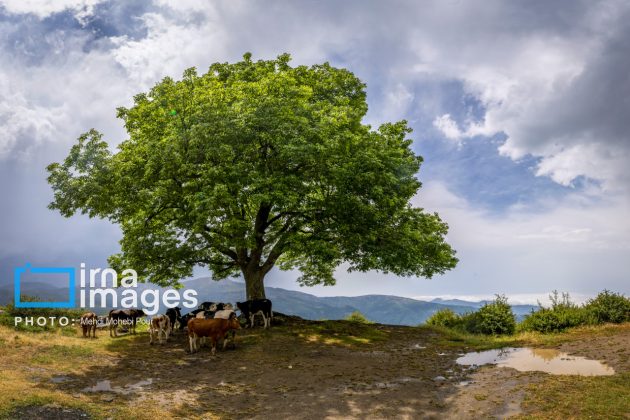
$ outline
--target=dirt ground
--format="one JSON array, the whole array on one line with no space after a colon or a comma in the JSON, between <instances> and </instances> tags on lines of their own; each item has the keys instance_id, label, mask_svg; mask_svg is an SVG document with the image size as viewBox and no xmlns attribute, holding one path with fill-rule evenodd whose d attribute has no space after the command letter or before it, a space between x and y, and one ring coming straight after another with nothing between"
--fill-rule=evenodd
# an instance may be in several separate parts
<instances>
[{"instance_id":1,"label":"dirt ground","mask_svg":"<svg viewBox=\"0 0 630 420\"><path fill-rule=\"evenodd\" d=\"M490 365L480 367L468 376L469 383L453 395L446 398L447 409L445 413L447 418L507 418L515 416L534 414L537 410L535 406L523 407L523 403L527 388L540 386L550 375L540 372L520 372L514 369L506 368L500 368ZM630 329L624 328L613 336L599 335L567 341L557 345L545 346L545 348L552 348L573 356L579 356L601 361L614 369L615 373L630 372ZM625 418L630 418L629 412Z\"/></svg>"},{"instance_id":2,"label":"dirt ground","mask_svg":"<svg viewBox=\"0 0 630 420\"><path fill-rule=\"evenodd\" d=\"M141 403L166 409L173 418L297 418L303 419L392 418L403 419L428 418L502 418L531 412L521 406L527 387L542 382L547 375L543 373L524 373L511 369L487 366L472 370L454 363L457 357L470 348L444 345L440 334L428 329L375 325L377 335L368 343L343 341L344 331L322 328L315 331L289 321L286 325L275 326L267 331L260 329L238 331L236 349L220 351L213 357L207 347L194 354L186 353L187 341L183 333L176 334L167 344L149 346L147 334L139 334L114 357L102 358L81 374L69 374L42 385L76 396L111 403L111 416L116 419L117 407ZM619 372L629 370L630 328L613 337L601 336L561 344L556 348L569 353L601 360ZM106 380L113 391L89 392L90 388ZM101 333L99 340L108 340L106 345L115 346L115 341ZM77 413L75 418L86 418L83 414Z\"/></svg>"}]
</instances>

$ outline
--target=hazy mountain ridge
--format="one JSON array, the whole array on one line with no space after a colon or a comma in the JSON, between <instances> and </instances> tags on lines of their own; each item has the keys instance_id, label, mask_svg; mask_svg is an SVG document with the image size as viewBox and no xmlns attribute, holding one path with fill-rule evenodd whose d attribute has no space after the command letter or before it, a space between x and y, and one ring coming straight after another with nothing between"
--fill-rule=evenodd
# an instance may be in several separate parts
<instances>
[{"instance_id":1,"label":"hazy mountain ridge","mask_svg":"<svg viewBox=\"0 0 630 420\"><path fill-rule=\"evenodd\" d=\"M303 318L316 320L327 319L342 319L355 311L359 311L372 321L385 324L410 325L418 325L440 309L448 308L459 314L475 310L482 306L486 301L479 302L434 300L430 302L390 295L368 295L349 297L340 296L334 297L320 297L307 293L272 287L266 287L266 295L273 303L273 311L299 316ZM230 280L217 282L206 277L185 281L184 288L197 290L199 302L208 301L236 302L245 300L245 284ZM13 296L13 289L12 285L0 287L0 304L11 303ZM537 307L530 305L514 305L513 310L519 319ZM46 287L40 294L40 298L47 300L58 297L58 291ZM150 284L139 284L138 291L149 288L167 289Z\"/></svg>"}]
</instances>

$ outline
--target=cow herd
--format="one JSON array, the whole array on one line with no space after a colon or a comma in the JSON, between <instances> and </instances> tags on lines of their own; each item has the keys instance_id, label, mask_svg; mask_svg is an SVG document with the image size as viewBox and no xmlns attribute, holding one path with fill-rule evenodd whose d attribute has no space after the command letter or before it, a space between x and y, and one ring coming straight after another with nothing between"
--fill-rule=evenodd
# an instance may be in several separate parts
<instances>
[{"instance_id":1,"label":"cow herd","mask_svg":"<svg viewBox=\"0 0 630 420\"><path fill-rule=\"evenodd\" d=\"M202 302L196 309L182 316L180 307L168 308L165 313L156 315L151 318L149 324L150 345L156 342L163 344L175 330L186 331L188 338L188 348L191 353L198 351L200 345L209 340L214 355L219 341L223 340L223 350L230 340L234 346L236 330L242 328L236 311L239 311L245 322L245 327L254 327L254 318L257 314L262 316L264 328L268 328L273 318L272 303L269 299L258 299L235 303L236 307L229 303ZM106 317L98 317L94 312L88 312L82 315L80 321L84 337L96 337L96 326L109 327L110 337L117 337L119 327L126 328L130 333L135 334L138 319L147 316L142 309L112 309Z\"/></svg>"}]
</instances>

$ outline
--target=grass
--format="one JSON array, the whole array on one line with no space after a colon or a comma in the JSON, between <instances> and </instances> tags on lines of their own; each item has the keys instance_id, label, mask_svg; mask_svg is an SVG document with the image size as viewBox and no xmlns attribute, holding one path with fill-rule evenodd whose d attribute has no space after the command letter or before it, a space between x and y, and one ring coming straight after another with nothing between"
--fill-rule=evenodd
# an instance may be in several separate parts
<instances>
[{"instance_id":1,"label":"grass","mask_svg":"<svg viewBox=\"0 0 630 420\"><path fill-rule=\"evenodd\" d=\"M630 417L630 372L619 372L612 376L589 377L573 376L547 375L541 383L533 384L527 387L523 408L536 414L523 416L523 418L540 419L611 418L626 419ZM467 346L472 350L478 351L509 346L519 347L523 346L534 347L554 347L566 342L588 340L597 337L611 337L630 331L630 323L622 324L607 324L596 326L584 326L571 329L564 332L546 334L530 332L523 332L508 336L492 336L464 334L438 327L429 327L443 335L439 344L449 347ZM473 395L478 402L483 395Z\"/></svg>"},{"instance_id":2,"label":"grass","mask_svg":"<svg viewBox=\"0 0 630 420\"><path fill-rule=\"evenodd\" d=\"M336 321L323 321L316 323L309 323L305 325L297 331L292 330L291 333L296 335L309 342L315 342L329 345L352 346L356 346L367 345L386 340L389 335L377 327L376 324L358 322Z\"/></svg>"},{"instance_id":3,"label":"grass","mask_svg":"<svg viewBox=\"0 0 630 420\"><path fill-rule=\"evenodd\" d=\"M110 340L106 331L98 331L98 339L84 339L77 328L59 328L55 330L39 332L15 330L12 326L0 325L0 418L10 418L17 407L50 405L83 410L94 418L135 418L142 419L169 418L173 416L215 418L219 406L191 407L162 406L138 399L131 402L120 397L114 403L101 400L101 394L73 393L51 383L51 378L59 374L83 376L101 370L105 372L112 361L139 348L137 337L125 335ZM630 374L621 371L618 375L607 377L548 376L540 383L527 389L524 408L536 412L528 418L624 418L630 411ZM289 351L299 350L301 342L361 349L384 343L393 337L389 327L358 322L338 321L300 321L293 324L275 325L272 329L242 336L242 343L253 345L263 344L271 338L285 342ZM508 336L487 336L459 333L437 327L416 327L401 332L426 333L439 348L479 350L510 346L552 347L568 341L585 340L594 337L610 337L630 331L630 323L580 327L560 333L546 334L523 332ZM490 400L493 395L475 394L476 401ZM226 388L231 396L239 390ZM146 325L139 325L138 332L146 330Z\"/></svg>"},{"instance_id":4,"label":"grass","mask_svg":"<svg viewBox=\"0 0 630 420\"><path fill-rule=\"evenodd\" d=\"M463 333L442 327L424 326L442 335L439 344L448 347L460 347L465 346L477 351L506 347L552 347L568 341L573 341L591 338L595 336L613 336L622 332L630 330L630 323L622 324L606 324L594 326L584 326L573 328L563 332L545 334L536 332L520 332L513 335L498 335L494 336L488 335Z\"/></svg>"},{"instance_id":5,"label":"grass","mask_svg":"<svg viewBox=\"0 0 630 420\"><path fill-rule=\"evenodd\" d=\"M540 384L530 386L527 392L523 407L534 409L536 413L525 417L535 419L562 419L585 418L598 418L619 419L628 418L630 411L630 374L626 372L611 376L599 377L549 376Z\"/></svg>"},{"instance_id":6,"label":"grass","mask_svg":"<svg viewBox=\"0 0 630 420\"><path fill-rule=\"evenodd\" d=\"M110 339L107 331L99 330L96 339L84 339L78 327L68 327L52 329L31 329L15 328L3 313L4 318L0 324L0 394L0 419L11 418L14 411L21 407L50 405L56 407L84 410L92 418L133 418L142 419L169 418L176 412L184 417L192 415L179 409L173 412L173 407L161 407L148 401L137 400L130 404L103 401L100 394L95 394L63 392L50 381L52 377L60 374L82 376L95 369L106 371L109 362L137 346L133 336L123 335L116 339ZM365 346L387 339L387 334L374 325L342 321L326 321L322 322L305 322L299 326L277 326L270 330L243 337L243 341L262 342L272 334L278 336L285 335L309 342L348 347ZM215 413L205 411L201 413L194 412L194 416L201 415L205 418L215 418ZM147 325L139 324L137 330L140 334L147 331Z\"/></svg>"},{"instance_id":7,"label":"grass","mask_svg":"<svg viewBox=\"0 0 630 420\"><path fill-rule=\"evenodd\" d=\"M109 360L118 356L117 350L122 350L129 346L133 337L123 336L115 340L109 340L105 331L100 331L98 339L85 339L81 337L78 328L70 329L72 336L65 328L54 331L39 332L17 331L13 328L0 325L0 378L0 419L12 418L12 412L20 407L49 405L60 407L83 410L92 417L98 419L111 417L120 418L154 419L158 417L169 417L168 411L147 403L135 402L133 406L102 401L99 395L82 394L74 395L60 390L53 385L50 379L61 372L65 375L75 374L80 375L99 365L105 370Z\"/></svg>"}]
</instances>

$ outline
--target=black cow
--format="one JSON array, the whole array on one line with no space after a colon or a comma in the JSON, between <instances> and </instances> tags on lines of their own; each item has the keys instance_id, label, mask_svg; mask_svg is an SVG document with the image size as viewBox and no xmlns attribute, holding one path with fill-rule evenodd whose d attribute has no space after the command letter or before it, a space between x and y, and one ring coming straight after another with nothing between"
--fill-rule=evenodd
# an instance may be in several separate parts
<instances>
[{"instance_id":1,"label":"black cow","mask_svg":"<svg viewBox=\"0 0 630 420\"><path fill-rule=\"evenodd\" d=\"M180 321L179 330L182 331L187 327L187 324L189 320L195 318L195 315L191 313L190 313L183 315L180 319Z\"/></svg>"},{"instance_id":2,"label":"black cow","mask_svg":"<svg viewBox=\"0 0 630 420\"><path fill-rule=\"evenodd\" d=\"M130 330L133 335L135 332L137 322L137 318L147 316L142 309L114 309L109 312L108 319L110 330L110 337L117 337L117 327L120 325L130 326Z\"/></svg>"},{"instance_id":3,"label":"black cow","mask_svg":"<svg viewBox=\"0 0 630 420\"><path fill-rule=\"evenodd\" d=\"M203 309L196 309L192 311L187 315L193 315L191 316L196 317L198 313L206 311Z\"/></svg>"},{"instance_id":4,"label":"black cow","mask_svg":"<svg viewBox=\"0 0 630 420\"><path fill-rule=\"evenodd\" d=\"M195 318L197 314L204 311L204 310L200 308L192 311L182 316L181 315L180 321L179 330L182 331L186 328L189 320Z\"/></svg>"},{"instance_id":5,"label":"black cow","mask_svg":"<svg viewBox=\"0 0 630 420\"><path fill-rule=\"evenodd\" d=\"M210 307L215 303L213 302L202 302L198 307L199 310L210 310Z\"/></svg>"},{"instance_id":6,"label":"black cow","mask_svg":"<svg viewBox=\"0 0 630 420\"><path fill-rule=\"evenodd\" d=\"M173 307L175 308L170 308L166 310L166 316L169 318L171 327L174 332L174 330L176 321L177 321L181 323L182 314L181 316L181 308L179 307ZM181 330L181 325L180 328Z\"/></svg>"},{"instance_id":7,"label":"black cow","mask_svg":"<svg viewBox=\"0 0 630 420\"><path fill-rule=\"evenodd\" d=\"M236 305L246 319L249 319L252 329L254 325L254 316L258 314L262 315L264 323L264 328L269 327L273 318L272 303L269 299L256 299L254 300L249 300L245 302L237 302Z\"/></svg>"}]
</instances>

